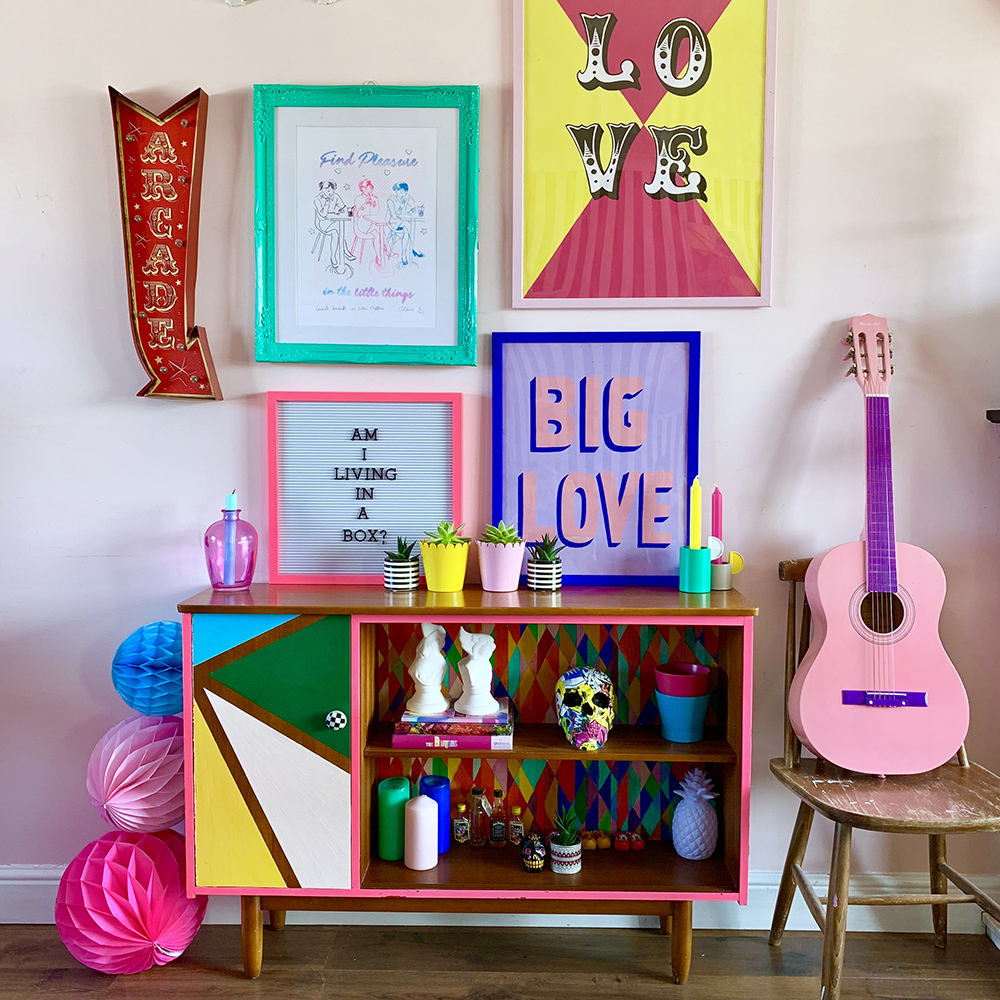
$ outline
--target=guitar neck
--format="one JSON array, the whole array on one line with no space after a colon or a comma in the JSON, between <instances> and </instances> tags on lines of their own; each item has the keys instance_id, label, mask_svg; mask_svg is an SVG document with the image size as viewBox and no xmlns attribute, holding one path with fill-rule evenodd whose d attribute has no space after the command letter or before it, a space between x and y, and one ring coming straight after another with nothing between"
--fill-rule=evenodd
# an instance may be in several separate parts
<instances>
[{"instance_id":1,"label":"guitar neck","mask_svg":"<svg viewBox=\"0 0 1000 1000\"><path fill-rule=\"evenodd\" d=\"M867 586L868 592L891 593L897 592L896 553L894 529L889 404L889 396L882 394L865 394L866 420L866 491L867 495L866 516Z\"/></svg>"}]
</instances>

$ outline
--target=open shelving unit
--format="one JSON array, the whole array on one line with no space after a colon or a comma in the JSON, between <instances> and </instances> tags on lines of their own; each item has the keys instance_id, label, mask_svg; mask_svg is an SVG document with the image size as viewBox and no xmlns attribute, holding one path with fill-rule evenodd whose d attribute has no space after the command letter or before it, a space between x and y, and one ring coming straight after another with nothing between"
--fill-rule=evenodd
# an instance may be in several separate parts
<instances>
[{"instance_id":1,"label":"open shelving unit","mask_svg":"<svg viewBox=\"0 0 1000 1000\"><path fill-rule=\"evenodd\" d=\"M690 958L690 905L693 899L747 901L753 619L758 610L736 591L694 596L652 587L568 587L555 594L491 594L472 589L453 595L387 593L379 587L257 586L237 596L204 592L178 606L185 615L189 754L189 892L243 896L245 963L250 974L260 967L260 944L253 932L262 909L423 910L658 914L663 928L671 927L674 979L684 980ZM503 788L508 804L522 804L527 829L548 832L555 809L572 803L588 828L642 830L647 842L644 851L587 851L579 875L525 872L516 849L454 845L431 871L419 872L377 857L377 785L385 776L405 774L414 782L424 773L448 774L455 799L463 799L472 783ZM459 629L492 630L497 640L494 694L509 696L515 721L512 750L393 749L392 725L412 689L407 672L423 621L444 625L449 638L445 653L453 669L461 653L453 647ZM556 721L551 697L558 674L579 661L609 671L618 693L618 719L601 751L583 754L570 745ZM715 690L704 739L692 745L662 739L653 700L653 666L674 654L709 663ZM680 776L693 764L706 766L719 793L719 849L707 862L679 858L669 839L670 808ZM260 840L234 855L237 816L222 791L227 780L242 798ZM340 706L350 721L339 733L324 727L326 710ZM298 794L302 813L290 819L287 806Z\"/></svg>"}]
</instances>

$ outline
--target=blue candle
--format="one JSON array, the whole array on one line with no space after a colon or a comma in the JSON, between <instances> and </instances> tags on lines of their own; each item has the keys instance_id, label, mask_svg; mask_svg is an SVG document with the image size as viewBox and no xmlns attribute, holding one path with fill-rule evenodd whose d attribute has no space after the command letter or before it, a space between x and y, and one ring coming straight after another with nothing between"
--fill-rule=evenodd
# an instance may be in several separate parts
<instances>
[{"instance_id":1,"label":"blue candle","mask_svg":"<svg viewBox=\"0 0 1000 1000\"><path fill-rule=\"evenodd\" d=\"M228 585L235 584L236 541L238 510L237 493L234 489L231 493L227 494L224 513L225 524L223 582Z\"/></svg>"},{"instance_id":2,"label":"blue candle","mask_svg":"<svg viewBox=\"0 0 1000 1000\"><path fill-rule=\"evenodd\" d=\"M419 786L419 794L427 796L437 802L438 808L438 854L443 854L449 850L451 841L451 788L448 777L431 775L425 775L420 777Z\"/></svg>"}]
</instances>

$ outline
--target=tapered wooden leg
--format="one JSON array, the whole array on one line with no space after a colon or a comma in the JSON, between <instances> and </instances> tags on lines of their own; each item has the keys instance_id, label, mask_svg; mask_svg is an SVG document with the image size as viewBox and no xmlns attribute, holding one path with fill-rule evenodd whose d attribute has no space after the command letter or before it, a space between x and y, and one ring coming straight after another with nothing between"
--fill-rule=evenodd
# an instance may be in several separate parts
<instances>
[{"instance_id":1,"label":"tapered wooden leg","mask_svg":"<svg viewBox=\"0 0 1000 1000\"><path fill-rule=\"evenodd\" d=\"M671 960L674 984L682 984L687 981L690 969L692 950L692 903L689 899L684 901L675 901L672 906L673 912L671 923Z\"/></svg>"},{"instance_id":2,"label":"tapered wooden leg","mask_svg":"<svg viewBox=\"0 0 1000 1000\"><path fill-rule=\"evenodd\" d=\"M802 801L798 812L791 837L776 901L768 944L777 947L781 942L796 888L792 873L792 865L801 865L809 839L814 810Z\"/></svg>"},{"instance_id":3,"label":"tapered wooden leg","mask_svg":"<svg viewBox=\"0 0 1000 1000\"><path fill-rule=\"evenodd\" d=\"M659 922L661 934L668 936L672 933L672 928L673 902L666 904L668 908L666 913L659 915Z\"/></svg>"},{"instance_id":4,"label":"tapered wooden leg","mask_svg":"<svg viewBox=\"0 0 1000 1000\"><path fill-rule=\"evenodd\" d=\"M944 893L948 891L948 880L945 874L939 870L939 865L946 862L946 835L929 835L930 888L932 893ZM932 904L932 912L935 947L943 949L947 944L948 908L946 904Z\"/></svg>"},{"instance_id":5,"label":"tapered wooden leg","mask_svg":"<svg viewBox=\"0 0 1000 1000\"><path fill-rule=\"evenodd\" d=\"M269 910L269 925L272 930L279 931L284 929L286 920L286 910Z\"/></svg>"},{"instance_id":6,"label":"tapered wooden leg","mask_svg":"<svg viewBox=\"0 0 1000 1000\"><path fill-rule=\"evenodd\" d=\"M848 906L852 827L846 824L838 823L835 828L828 894L823 955L822 984L821 994L822 1000L839 1000L842 977Z\"/></svg>"},{"instance_id":7,"label":"tapered wooden leg","mask_svg":"<svg viewBox=\"0 0 1000 1000\"><path fill-rule=\"evenodd\" d=\"M241 901L241 939L244 970L247 978L254 979L260 975L262 962L263 932L263 922L259 896L242 896Z\"/></svg>"}]
</instances>

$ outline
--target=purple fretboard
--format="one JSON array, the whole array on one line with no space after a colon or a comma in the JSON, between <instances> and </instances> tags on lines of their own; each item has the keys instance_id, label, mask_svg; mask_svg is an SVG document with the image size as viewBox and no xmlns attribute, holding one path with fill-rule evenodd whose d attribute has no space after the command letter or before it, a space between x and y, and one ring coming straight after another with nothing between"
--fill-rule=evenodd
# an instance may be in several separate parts
<instances>
[{"instance_id":1,"label":"purple fretboard","mask_svg":"<svg viewBox=\"0 0 1000 1000\"><path fill-rule=\"evenodd\" d=\"M888 395L871 395L866 397L866 454L867 510L867 588L869 592L884 593L895 593L897 588L895 538L894 533L889 407Z\"/></svg>"}]
</instances>

